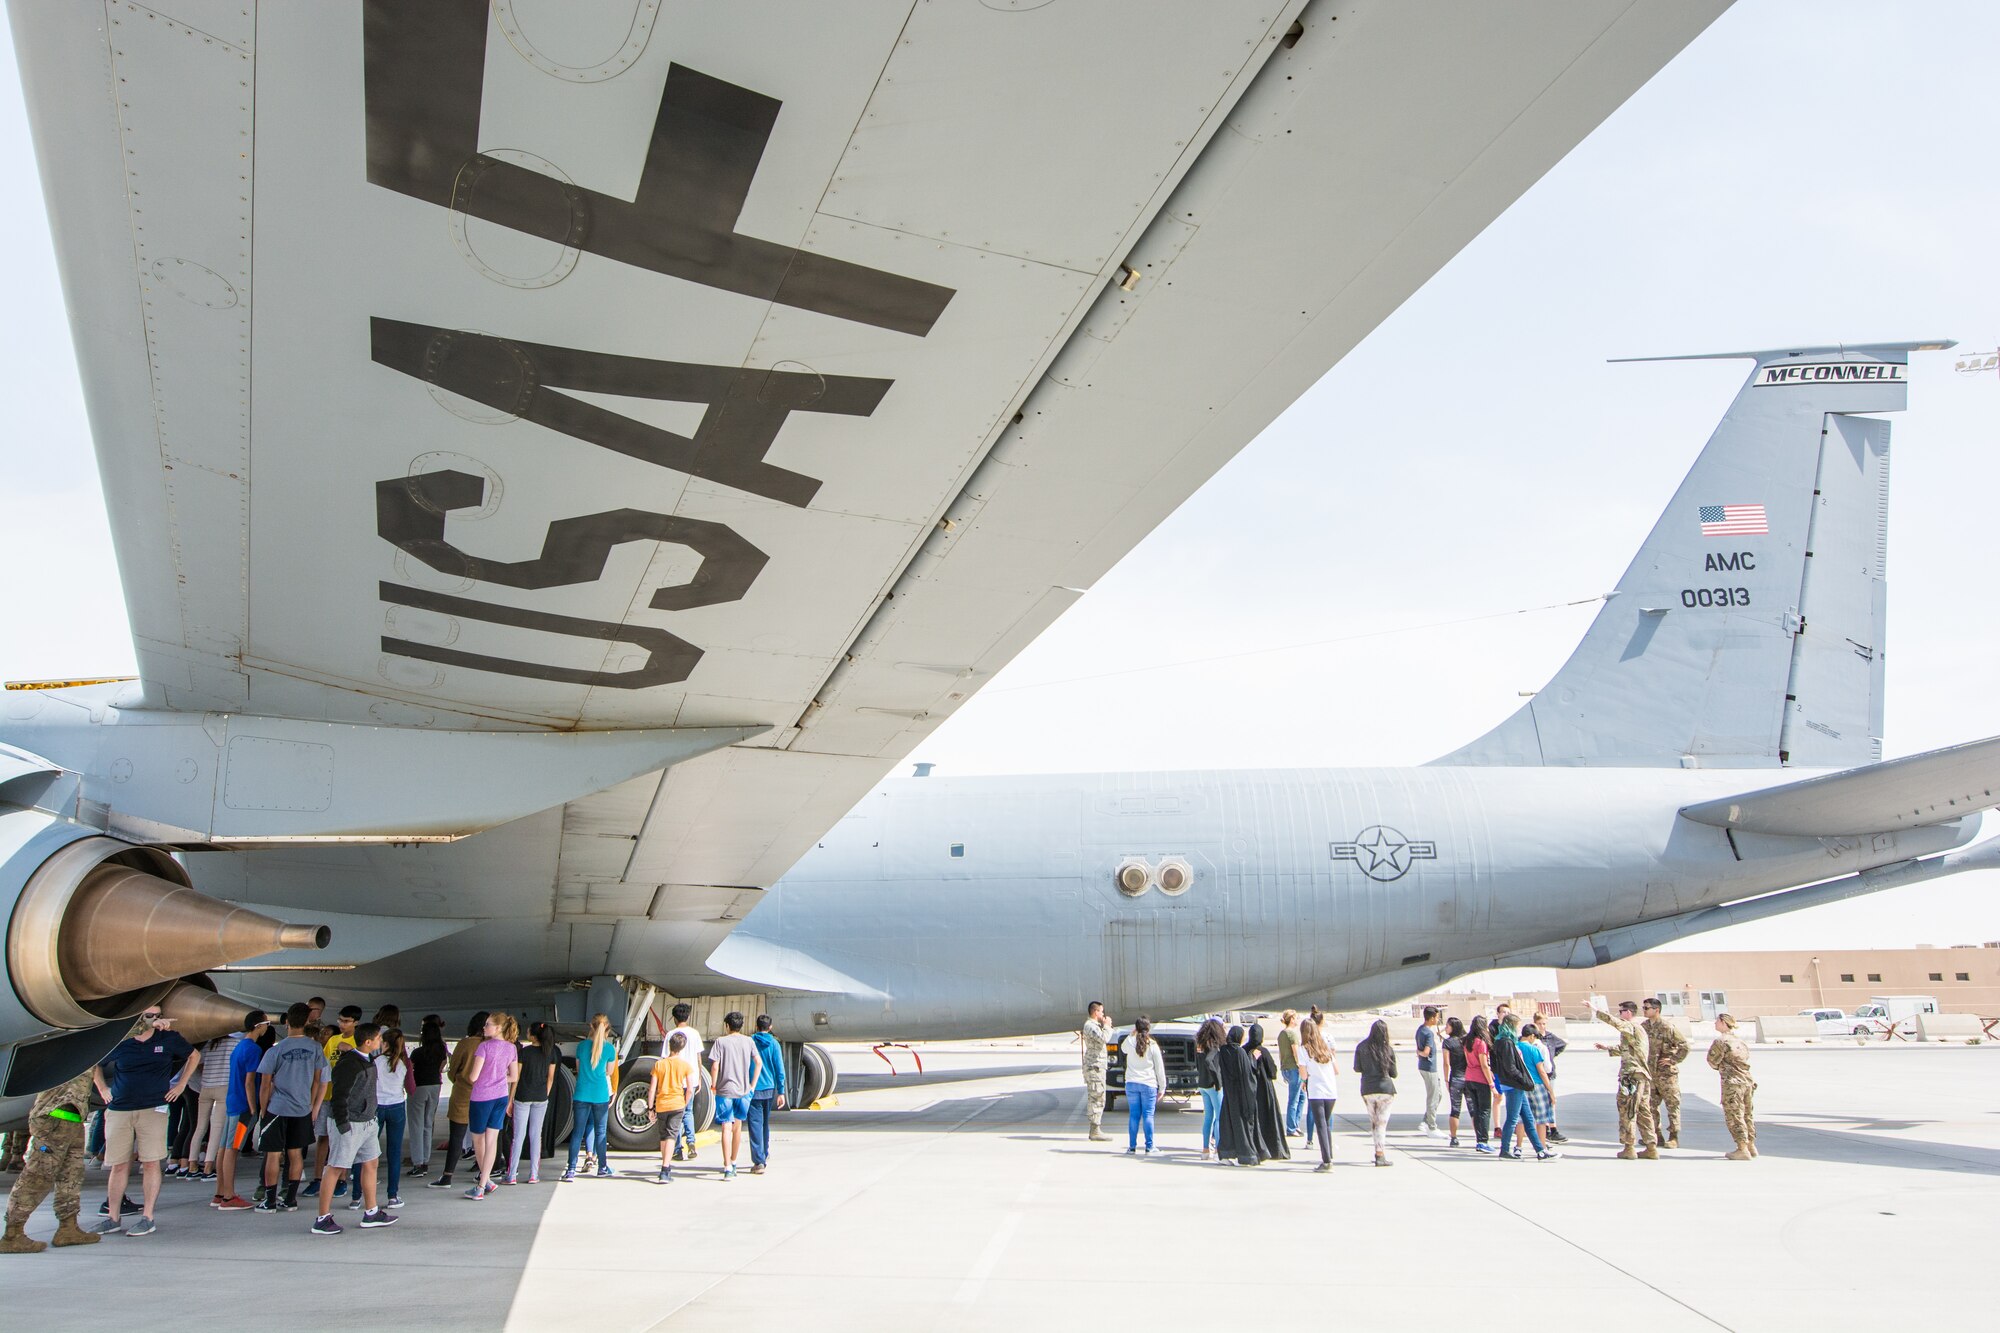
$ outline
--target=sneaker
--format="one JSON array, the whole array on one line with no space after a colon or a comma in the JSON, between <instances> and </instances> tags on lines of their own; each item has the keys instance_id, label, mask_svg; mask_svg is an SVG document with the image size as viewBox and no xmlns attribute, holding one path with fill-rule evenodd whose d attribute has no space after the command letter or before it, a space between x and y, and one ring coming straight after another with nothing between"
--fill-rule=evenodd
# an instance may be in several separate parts
<instances>
[{"instance_id":1,"label":"sneaker","mask_svg":"<svg viewBox=\"0 0 2000 1333\"><path fill-rule=\"evenodd\" d=\"M177 1177L181 1174L181 1170L177 1163L169 1163L162 1167L163 1177L171 1179Z\"/></svg>"},{"instance_id":2,"label":"sneaker","mask_svg":"<svg viewBox=\"0 0 2000 1333\"><path fill-rule=\"evenodd\" d=\"M1313 1167L1314 1173L1328 1173L1331 1169L1331 1163L1320 1163Z\"/></svg>"},{"instance_id":3,"label":"sneaker","mask_svg":"<svg viewBox=\"0 0 2000 1333\"><path fill-rule=\"evenodd\" d=\"M414 1178L421 1178L429 1174L429 1168L427 1164L418 1164L410 1167L407 1173Z\"/></svg>"},{"instance_id":4,"label":"sneaker","mask_svg":"<svg viewBox=\"0 0 2000 1333\"><path fill-rule=\"evenodd\" d=\"M362 1209L363 1202L358 1193L346 1206L349 1211Z\"/></svg>"},{"instance_id":5,"label":"sneaker","mask_svg":"<svg viewBox=\"0 0 2000 1333\"><path fill-rule=\"evenodd\" d=\"M1449 1138L1448 1147L1455 1148L1460 1147L1460 1141L1458 1137L1454 1135Z\"/></svg>"},{"instance_id":6,"label":"sneaker","mask_svg":"<svg viewBox=\"0 0 2000 1333\"><path fill-rule=\"evenodd\" d=\"M139 1211L139 1204L128 1197L121 1195L121 1214ZM98 1212L100 1216L108 1216L110 1212L108 1196L100 1205Z\"/></svg>"},{"instance_id":7,"label":"sneaker","mask_svg":"<svg viewBox=\"0 0 2000 1333\"><path fill-rule=\"evenodd\" d=\"M1541 1161L1559 1159L1562 1155L1561 1153L1553 1150L1544 1150L1536 1153L1536 1160Z\"/></svg>"},{"instance_id":8,"label":"sneaker","mask_svg":"<svg viewBox=\"0 0 2000 1333\"><path fill-rule=\"evenodd\" d=\"M300 1191L300 1194L305 1197L317 1197L320 1190L320 1180L314 1179L303 1187Z\"/></svg>"},{"instance_id":9,"label":"sneaker","mask_svg":"<svg viewBox=\"0 0 2000 1333\"><path fill-rule=\"evenodd\" d=\"M1558 1130L1552 1127L1544 1131L1543 1138L1548 1142L1559 1144L1565 1144L1570 1141Z\"/></svg>"},{"instance_id":10,"label":"sneaker","mask_svg":"<svg viewBox=\"0 0 2000 1333\"><path fill-rule=\"evenodd\" d=\"M103 1235L118 1234L124 1230L122 1221L105 1216L91 1227L93 1234Z\"/></svg>"},{"instance_id":11,"label":"sneaker","mask_svg":"<svg viewBox=\"0 0 2000 1333\"><path fill-rule=\"evenodd\" d=\"M274 1198L259 1198L253 1210L260 1213L275 1213L281 1210L280 1206Z\"/></svg>"},{"instance_id":12,"label":"sneaker","mask_svg":"<svg viewBox=\"0 0 2000 1333\"><path fill-rule=\"evenodd\" d=\"M252 1207L251 1203L237 1195L232 1195L225 1197L220 1197L214 1202L213 1206L222 1211L238 1211L247 1210Z\"/></svg>"},{"instance_id":13,"label":"sneaker","mask_svg":"<svg viewBox=\"0 0 2000 1333\"><path fill-rule=\"evenodd\" d=\"M400 1219L380 1208L364 1213L359 1224L364 1229L388 1226L397 1223Z\"/></svg>"},{"instance_id":14,"label":"sneaker","mask_svg":"<svg viewBox=\"0 0 2000 1333\"><path fill-rule=\"evenodd\" d=\"M733 1164L726 1165L722 1173L722 1178L726 1180L735 1178L736 1170Z\"/></svg>"},{"instance_id":15,"label":"sneaker","mask_svg":"<svg viewBox=\"0 0 2000 1333\"><path fill-rule=\"evenodd\" d=\"M1148 1145L1143 1151L1143 1156L1152 1156L1156 1155L1156 1149L1152 1146Z\"/></svg>"},{"instance_id":16,"label":"sneaker","mask_svg":"<svg viewBox=\"0 0 2000 1333\"><path fill-rule=\"evenodd\" d=\"M1125 1155L1137 1155L1137 1150L1136 1146L1126 1148Z\"/></svg>"},{"instance_id":17,"label":"sneaker","mask_svg":"<svg viewBox=\"0 0 2000 1333\"><path fill-rule=\"evenodd\" d=\"M383 1208L392 1209L398 1209L404 1206L404 1201L398 1196L392 1196L382 1203Z\"/></svg>"},{"instance_id":18,"label":"sneaker","mask_svg":"<svg viewBox=\"0 0 2000 1333\"><path fill-rule=\"evenodd\" d=\"M344 1230L333 1218L330 1214L318 1216L310 1228L311 1235L335 1235L342 1234Z\"/></svg>"},{"instance_id":19,"label":"sneaker","mask_svg":"<svg viewBox=\"0 0 2000 1333\"><path fill-rule=\"evenodd\" d=\"M509 1186L513 1186L519 1183L514 1173L510 1173L505 1176L503 1183Z\"/></svg>"},{"instance_id":20,"label":"sneaker","mask_svg":"<svg viewBox=\"0 0 2000 1333\"><path fill-rule=\"evenodd\" d=\"M766 1165L762 1163L755 1163L750 1169L750 1174L755 1175L763 1175L766 1171Z\"/></svg>"},{"instance_id":21,"label":"sneaker","mask_svg":"<svg viewBox=\"0 0 2000 1333\"><path fill-rule=\"evenodd\" d=\"M336 1184L332 1192L332 1198L339 1198L344 1196L348 1193L349 1187L349 1181L344 1178Z\"/></svg>"},{"instance_id":22,"label":"sneaker","mask_svg":"<svg viewBox=\"0 0 2000 1333\"><path fill-rule=\"evenodd\" d=\"M613 1178L616 1173L607 1165L600 1165L597 1169L595 1174L597 1178Z\"/></svg>"},{"instance_id":23,"label":"sneaker","mask_svg":"<svg viewBox=\"0 0 2000 1333\"><path fill-rule=\"evenodd\" d=\"M573 1168L565 1169L559 1179L561 1183L570 1183L575 1181L577 1177L576 1171Z\"/></svg>"},{"instance_id":24,"label":"sneaker","mask_svg":"<svg viewBox=\"0 0 2000 1333\"><path fill-rule=\"evenodd\" d=\"M153 1219L142 1216L124 1231L129 1236L138 1237L152 1234L158 1229Z\"/></svg>"},{"instance_id":25,"label":"sneaker","mask_svg":"<svg viewBox=\"0 0 2000 1333\"><path fill-rule=\"evenodd\" d=\"M1493 1155L1495 1151L1490 1145L1483 1143L1479 1143L1474 1145L1474 1151L1481 1154L1489 1155Z\"/></svg>"},{"instance_id":26,"label":"sneaker","mask_svg":"<svg viewBox=\"0 0 2000 1333\"><path fill-rule=\"evenodd\" d=\"M683 1150L678 1144L672 1151L672 1161L682 1161L686 1160Z\"/></svg>"},{"instance_id":27,"label":"sneaker","mask_svg":"<svg viewBox=\"0 0 2000 1333\"><path fill-rule=\"evenodd\" d=\"M658 1171L656 1178L657 1183L669 1183L672 1179L671 1169L664 1167Z\"/></svg>"},{"instance_id":28,"label":"sneaker","mask_svg":"<svg viewBox=\"0 0 2000 1333\"><path fill-rule=\"evenodd\" d=\"M199 1179L204 1183L217 1181L218 1177L218 1173L214 1170L205 1170L200 1174Z\"/></svg>"},{"instance_id":29,"label":"sneaker","mask_svg":"<svg viewBox=\"0 0 2000 1333\"><path fill-rule=\"evenodd\" d=\"M1385 1156L1378 1155L1374 1160L1375 1167L1391 1167L1394 1165L1393 1161Z\"/></svg>"},{"instance_id":30,"label":"sneaker","mask_svg":"<svg viewBox=\"0 0 2000 1333\"><path fill-rule=\"evenodd\" d=\"M426 1182L428 1188L449 1189L454 1185L450 1173L441 1174L437 1179Z\"/></svg>"},{"instance_id":31,"label":"sneaker","mask_svg":"<svg viewBox=\"0 0 2000 1333\"><path fill-rule=\"evenodd\" d=\"M213 1208L218 1208L221 1204L223 1196L218 1193L212 1196L211 1201L209 1206Z\"/></svg>"},{"instance_id":32,"label":"sneaker","mask_svg":"<svg viewBox=\"0 0 2000 1333\"><path fill-rule=\"evenodd\" d=\"M463 1192L463 1197L476 1201L483 1199L485 1197L486 1191L476 1184Z\"/></svg>"},{"instance_id":33,"label":"sneaker","mask_svg":"<svg viewBox=\"0 0 2000 1333\"><path fill-rule=\"evenodd\" d=\"M298 1210L299 1204L296 1195L288 1195L279 1199L279 1208L283 1211L290 1212Z\"/></svg>"}]
</instances>

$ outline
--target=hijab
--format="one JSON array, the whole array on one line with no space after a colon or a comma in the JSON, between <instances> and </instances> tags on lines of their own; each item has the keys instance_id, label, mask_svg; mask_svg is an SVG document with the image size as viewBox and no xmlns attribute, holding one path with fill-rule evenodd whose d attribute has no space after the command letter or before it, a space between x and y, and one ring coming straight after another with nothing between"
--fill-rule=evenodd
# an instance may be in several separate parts
<instances>
[{"instance_id":1,"label":"hijab","mask_svg":"<svg viewBox=\"0 0 2000 1333\"><path fill-rule=\"evenodd\" d=\"M1264 1031L1261 1024L1252 1023L1247 1030L1247 1040L1245 1046L1247 1052L1255 1052L1263 1047Z\"/></svg>"}]
</instances>

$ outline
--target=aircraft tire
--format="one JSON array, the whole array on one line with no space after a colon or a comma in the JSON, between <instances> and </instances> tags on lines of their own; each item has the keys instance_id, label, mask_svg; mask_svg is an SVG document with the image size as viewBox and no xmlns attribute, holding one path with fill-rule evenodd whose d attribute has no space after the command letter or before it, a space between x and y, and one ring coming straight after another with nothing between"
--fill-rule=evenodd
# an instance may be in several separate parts
<instances>
[{"instance_id":1,"label":"aircraft tire","mask_svg":"<svg viewBox=\"0 0 2000 1333\"><path fill-rule=\"evenodd\" d=\"M641 1055L634 1058L620 1070L618 1091L612 1102L607 1133L609 1148L614 1151L629 1152L657 1151L658 1145L657 1117L649 1102L650 1070L659 1056Z\"/></svg>"},{"instance_id":2,"label":"aircraft tire","mask_svg":"<svg viewBox=\"0 0 2000 1333\"><path fill-rule=\"evenodd\" d=\"M825 1071L825 1084L819 1096L830 1099L836 1094L838 1083L838 1069L829 1051L822 1045L815 1043L810 1046L821 1058Z\"/></svg>"},{"instance_id":3,"label":"aircraft tire","mask_svg":"<svg viewBox=\"0 0 2000 1333\"><path fill-rule=\"evenodd\" d=\"M572 1131L574 1123L573 1103L574 1075L567 1067L559 1065L549 1097L549 1105L545 1117L543 1131L543 1156L551 1156L557 1146L565 1142Z\"/></svg>"},{"instance_id":4,"label":"aircraft tire","mask_svg":"<svg viewBox=\"0 0 2000 1333\"><path fill-rule=\"evenodd\" d=\"M801 1062L801 1084L802 1096L799 1109L808 1109L825 1095L831 1063L824 1050L816 1044L807 1043L803 1048Z\"/></svg>"}]
</instances>

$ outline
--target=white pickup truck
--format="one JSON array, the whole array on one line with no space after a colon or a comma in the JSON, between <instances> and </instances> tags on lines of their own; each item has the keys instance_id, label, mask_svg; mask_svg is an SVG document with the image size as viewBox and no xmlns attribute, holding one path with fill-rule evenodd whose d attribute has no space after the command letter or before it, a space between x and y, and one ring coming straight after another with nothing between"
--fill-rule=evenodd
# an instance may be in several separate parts
<instances>
[{"instance_id":1,"label":"white pickup truck","mask_svg":"<svg viewBox=\"0 0 2000 1333\"><path fill-rule=\"evenodd\" d=\"M1865 1036L1887 1036L1892 1030L1913 1038L1917 1031L1916 1019L1919 1014L1935 1014L1939 1012L1938 1000L1932 996L1910 995L1873 996L1847 1017L1851 1034Z\"/></svg>"},{"instance_id":2,"label":"white pickup truck","mask_svg":"<svg viewBox=\"0 0 2000 1333\"><path fill-rule=\"evenodd\" d=\"M1823 1036L1848 1036L1855 1030L1855 1025L1843 1009L1836 1008L1814 1008L1799 1011L1799 1016L1815 1019L1818 1035Z\"/></svg>"}]
</instances>

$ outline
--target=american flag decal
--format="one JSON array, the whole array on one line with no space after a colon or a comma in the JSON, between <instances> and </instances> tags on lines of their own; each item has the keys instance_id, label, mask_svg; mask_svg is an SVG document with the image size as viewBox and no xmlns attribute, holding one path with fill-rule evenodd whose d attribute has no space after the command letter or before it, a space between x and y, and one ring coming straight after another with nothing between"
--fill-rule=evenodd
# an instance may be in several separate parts
<instances>
[{"instance_id":1,"label":"american flag decal","mask_svg":"<svg viewBox=\"0 0 2000 1333\"><path fill-rule=\"evenodd\" d=\"M1698 511L1703 536L1713 537L1768 534L1769 530L1765 506L1761 503L1746 504L1704 505Z\"/></svg>"}]
</instances>

